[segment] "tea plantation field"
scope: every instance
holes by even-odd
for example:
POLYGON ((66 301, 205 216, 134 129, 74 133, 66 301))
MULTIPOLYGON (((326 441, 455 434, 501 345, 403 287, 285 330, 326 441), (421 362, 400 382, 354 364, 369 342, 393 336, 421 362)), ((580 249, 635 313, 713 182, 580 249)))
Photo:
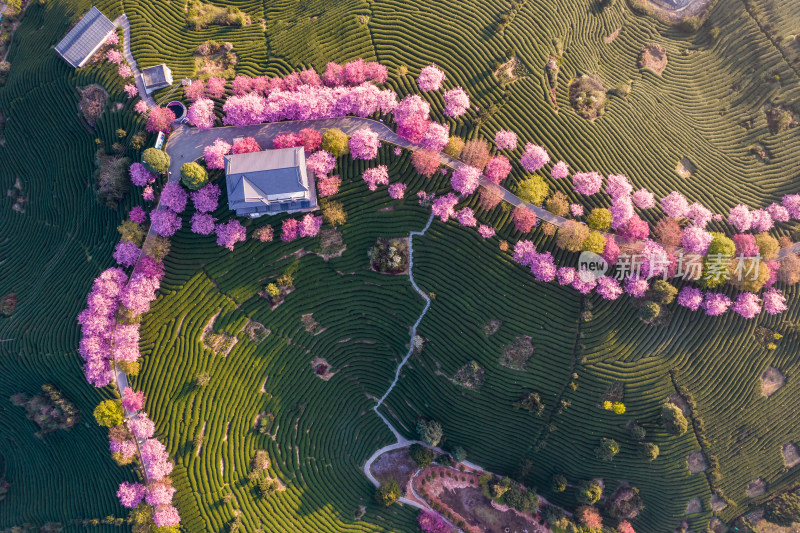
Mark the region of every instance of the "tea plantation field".
MULTIPOLYGON (((561 494, 550 491, 552 475, 564 473, 571 485, 599 476, 610 493, 624 480, 639 488, 646 507, 633 526, 646 533, 672 530, 684 517, 697 532, 715 515, 727 522, 797 482, 800 468, 785 469, 780 446, 800 440, 795 414, 800 406, 797 352, 800 340, 787 324, 798 322, 797 286, 786 291, 791 308, 778 318, 705 317, 678 307, 666 325, 644 326, 626 297, 612 303, 539 282, 498 248, 500 240, 517 241, 508 213, 499 207, 478 217, 498 228, 498 237, 484 241, 471 229, 435 221, 424 237, 414 237, 414 277, 433 302, 419 329, 426 347, 410 360, 381 411, 409 438, 419 415, 442 422, 447 442, 465 447, 471 461, 500 474, 513 474, 526 464, 525 481, 554 503, 574 506, 574 487, 561 494), (691 399, 690 431, 679 437, 669 436, 658 422, 660 404, 676 392, 691 399), (505 347, 520 336, 530 336, 535 351, 523 372, 498 364, 505 347), (640 458, 625 426, 633 418, 643 425, 662 455, 651 464, 640 458), (460 387, 448 379, 472 360, 485 370, 485 382, 477 391, 460 387), (759 377, 769 365, 787 375, 786 384, 769 398, 762 396, 759 377), (546 408, 540 417, 511 407, 527 392, 539 392, 546 408), (619 441, 621 452, 610 464, 595 458, 594 450, 603 436, 619 441), (617 416, 600 407, 609 389, 620 390, 628 412, 617 416), (784 334, 773 351, 753 337, 758 325, 784 334), (700 450, 711 460, 708 471, 690 474, 686 456, 700 450), (766 494, 750 499, 746 488, 757 477, 766 482, 766 494), (711 513, 713 493, 725 497, 726 509, 711 513), (703 511, 686 517, 686 505, 699 497, 703 511), (490 336, 482 329, 492 319, 502 323, 490 336)), ((739 202, 762 207, 800 189, 800 137, 795 129, 771 132, 764 111, 766 104, 797 104, 800 86, 790 35, 798 19, 790 0, 719 0, 702 29, 690 35, 632 10, 625 1, 599 12, 593 1, 526 0, 516 12, 510 2, 386 0, 229 1, 252 17, 250 26, 187 28, 183 2, 101 0, 96 4, 110 19, 126 12, 131 23, 133 53, 141 67, 167 62, 176 80, 194 75, 193 53, 204 40, 230 41, 239 57, 237 73, 280 75, 299 68, 362 57, 390 66, 389 86, 401 93, 414 91, 418 69, 435 61, 448 75, 446 87, 464 86, 478 111, 463 121, 443 118, 441 94, 429 94, 435 120, 449 122, 454 133, 492 138, 497 129, 511 129, 577 168, 622 173, 661 196, 675 189, 721 213, 739 202), (590 123, 571 110, 567 83, 582 73, 597 74, 608 90, 630 82, 629 96, 610 95, 604 116, 590 123), (665 46, 669 64, 660 76, 637 67, 640 50, 652 42, 665 46), (544 67, 551 54, 563 56, 553 111, 544 67), (504 86, 492 72, 512 56, 522 64, 516 80, 504 86), (690 161, 691 176, 681 177, 674 169, 681 159, 690 161), (503 13, 513 15, 504 32, 496 28, 503 13)), ((406 237, 426 224, 429 209, 416 205, 415 192, 445 190, 445 176, 426 180, 413 172, 408 157, 384 148, 379 156, 393 179, 410 184, 405 202, 391 201, 385 191, 370 193, 359 176, 366 166, 345 156, 337 164, 348 221, 341 229, 347 250, 326 262, 315 254, 316 240, 262 243, 250 238, 231 253, 184 227, 174 238, 160 297, 142 323, 142 371, 132 382, 148 396, 148 411, 175 461, 176 500, 186 531, 225 531, 238 515, 246 531, 413 531, 416 511, 407 507, 378 508, 361 467, 373 452, 394 438, 371 409, 390 384, 423 304, 405 276, 383 276, 368 269, 367 251, 378 237, 406 237), (246 477, 257 449, 270 452, 270 473, 287 487, 262 501, 246 477), (258 293, 269 281, 294 267, 296 289, 274 310, 258 293), (215 354, 202 343, 206 328, 238 339, 227 356, 215 354), (243 331, 249 320, 262 323, 271 333, 258 344, 243 331), (311 368, 315 358, 327 359, 333 376, 325 382, 311 368), (307 331, 300 317, 312 312, 318 332, 307 331), (274 419, 267 435, 255 430, 257 419, 274 419), (211 376, 205 388, 194 384, 199 373, 211 376)), ((109 393, 87 385, 81 373, 76 318, 95 275, 111 265, 117 226, 138 198, 135 192, 115 211, 97 203, 91 185, 96 138, 109 148, 119 127, 131 133, 141 128, 113 68, 106 64, 73 71, 51 49, 91 3, 84 0, 31 2, 11 44, 9 81, 0 90, 0 190, 20 189, 27 199, 22 213, 12 209, 14 197, 0 195, 0 296, 14 290, 20 303, 14 316, 0 319, 0 437, 0 476, 12 484, 0 507, 0 527, 127 516, 114 494, 120 481, 134 479, 129 469, 117 467, 109 457, 106 436, 91 419, 92 408, 109 393), (82 423, 68 431, 35 438, 36 427, 7 399, 16 392, 35 393, 43 383, 53 383, 82 410, 82 423), (110 103, 93 131, 79 117, 77 87, 99 82, 110 94, 110 103)), ((562 264, 570 260, 537 230, 533 240, 562 264)), ((260 225, 280 226, 281 216, 249 221, 248 236, 260 225)), ((550 182, 574 199, 569 183, 550 182)), ((222 222, 232 214, 221 206, 215 214, 222 222)))

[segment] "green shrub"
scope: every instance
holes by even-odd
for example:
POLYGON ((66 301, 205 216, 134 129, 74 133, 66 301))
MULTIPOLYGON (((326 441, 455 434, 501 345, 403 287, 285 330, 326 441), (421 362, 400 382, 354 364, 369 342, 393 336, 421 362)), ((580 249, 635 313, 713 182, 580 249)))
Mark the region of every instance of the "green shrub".
POLYGON ((323 134, 321 148, 329 152, 337 157, 349 153, 349 139, 348 135, 338 128, 328 128, 323 134))
POLYGON ((518 186, 516 193, 517 196, 524 201, 537 206, 542 205, 549 194, 549 186, 540 175, 534 175, 523 180, 518 186))
POLYGON ((764 519, 779 526, 786 527, 791 527, 794 522, 800 521, 800 495, 793 493, 785 493, 767 502, 764 507, 764 519))
POLYGON ((553 476, 552 485, 552 490, 557 493, 564 492, 567 487, 567 480, 565 476, 561 474, 553 476))
POLYGON ((644 440, 646 436, 646 430, 640 425, 636 423, 632 423, 629 428, 630 435, 633 440, 640 441, 644 440))
POLYGON ((465 141, 461 137, 457 136, 451 136, 448 141, 448 142, 444 148, 444 153, 455 159, 459 158, 463 149, 465 145, 465 141))
POLYGON ((589 214, 586 219, 587 225, 592 229, 603 232, 607 232, 611 229, 612 217, 611 212, 605 208, 594 208, 589 214))
POLYGON ((580 485, 576 494, 577 501, 581 504, 588 505, 593 505, 602 497, 602 489, 597 481, 592 480, 590 481, 585 481, 580 485))
POLYGON ((443 435, 443 431, 441 426, 438 422, 431 420, 432 421, 419 420, 417 424, 417 431, 422 441, 431 446, 437 446, 443 435))
POLYGON ((409 455, 417 464, 421 468, 425 468, 430 465, 434 458, 434 452, 425 446, 418 444, 413 444, 408 448, 409 455))
POLYGON ((165 152, 152 147, 145 149, 142 155, 142 163, 148 171, 154 174, 164 174, 168 172, 170 163, 169 155, 165 152))
POLYGON ((665 280, 659 279, 654 282, 652 290, 654 300, 661 305, 666 305, 671 303, 674 299, 678 292, 678 290, 671 284, 665 280))
POLYGON ((595 455, 602 460, 609 462, 619 453, 620 449, 618 444, 615 440, 607 438, 602 438, 599 447, 595 449, 595 455))
POLYGON ((661 413, 662 422, 668 432, 674 435, 683 435, 688 429, 688 422, 680 408, 671 402, 667 402, 662 406, 661 413))
POLYGON ((660 452, 659 448, 656 444, 649 442, 641 442, 638 447, 639 455, 649 461, 653 461, 659 456, 660 452))
POLYGON ((606 240, 604 235, 596 231, 592 231, 584 241, 582 245, 582 250, 585 251, 592 252, 596 254, 602 254, 605 248, 606 240))
POLYGON ((202 166, 195 162, 188 162, 181 165, 180 174, 181 183, 188 189, 193 191, 202 188, 208 181, 208 175, 206 170, 202 166))
POLYGON ((101 402, 95 409, 93 414, 95 419, 100 426, 107 427, 112 427, 121 424, 124 420, 124 416, 120 401, 108 399, 101 402))
POLYGON ((639 311, 640 318, 646 322, 651 322, 659 316, 661 312, 661 306, 655 302, 647 301, 642 306, 639 311))
POLYGON ((459 446, 454 446, 451 451, 452 458, 457 462, 461 462, 465 460, 467 456, 467 452, 463 447, 459 446))
POLYGON ((395 480, 391 480, 381 485, 376 491, 375 496, 376 501, 381 505, 388 506, 397 501, 397 499, 401 497, 401 492, 399 484, 395 480))

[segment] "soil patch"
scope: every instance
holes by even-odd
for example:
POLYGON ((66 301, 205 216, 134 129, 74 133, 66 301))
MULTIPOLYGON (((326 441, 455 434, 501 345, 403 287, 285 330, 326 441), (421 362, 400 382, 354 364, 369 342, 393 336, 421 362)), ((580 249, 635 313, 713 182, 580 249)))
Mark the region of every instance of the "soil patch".
POLYGON ((460 529, 470 533, 497 533, 529 531, 534 532, 541 531, 534 518, 496 504, 484 495, 479 485, 479 476, 471 473, 463 473, 455 469, 433 466, 422 471, 413 479, 414 489, 431 505, 438 504, 446 516, 452 516, 454 522, 463 521, 465 525, 460 529), (425 484, 421 484, 424 478, 425 484))
POLYGON ((217 355, 227 356, 234 345, 238 342, 238 338, 224 333, 214 333, 213 326, 217 318, 222 310, 220 309, 209 321, 201 334, 200 339, 203 343, 205 347, 211 350, 217 355))
POLYGON ((708 8, 717 0, 632 0, 631 4, 634 9, 656 17, 666 22, 674 24, 686 21, 691 26, 699 26, 704 19, 708 8))
POLYGON ((676 393, 668 397, 668 401, 673 404, 680 408, 685 417, 689 417, 691 414, 691 410, 688 404, 684 398, 680 394, 676 393))
POLYGON ((795 466, 800 463, 800 453, 797 446, 793 443, 790 442, 782 446, 781 450, 783 457, 784 463, 787 468, 791 468, 795 466))
POLYGON ((407 494, 409 481, 418 468, 417 464, 411 458, 408 453, 408 448, 403 448, 390 451, 383 454, 376 459, 370 467, 370 470, 377 480, 384 483, 390 480, 395 480, 399 485, 403 491, 403 495, 407 494))
POLYGON ((479 366, 477 362, 471 360, 470 362, 461 367, 454 375, 453 380, 455 383, 466 388, 475 390, 479 389, 484 382, 485 378, 485 370, 479 366))
POLYGON ((609 44, 615 40, 619 35, 621 30, 621 27, 616 29, 613 33, 603 38, 604 42, 608 44, 609 44))
POLYGON ((264 325, 256 321, 248 320, 248 321, 244 329, 245 334, 255 343, 258 344, 267 338, 270 334, 271 330, 267 329, 264 325))
POLYGON ((494 334, 498 331, 502 324, 501 320, 492 319, 487 322, 483 327, 483 331, 485 335, 490 336, 494 334))
POLYGON ((83 88, 78 89, 80 94, 79 107, 83 117, 89 125, 93 127, 104 110, 109 97, 108 92, 101 86, 97 84, 91 84, 83 88))
POLYGON ((229 42, 221 43, 214 41, 207 41, 199 45, 193 56, 194 60, 196 76, 201 79, 207 79, 211 77, 232 78, 235 74, 235 66, 238 62, 238 56, 233 50, 233 44, 229 42))
POLYGON ((715 512, 719 512, 725 509, 728 505, 726 501, 720 496, 715 494, 711 498, 711 507, 715 512))
POLYGON ((785 384, 785 376, 777 369, 771 366, 764 371, 761 377, 762 395, 768 397, 773 394, 785 384))
POLYGON ((663 46, 656 44, 650 44, 642 51, 639 61, 639 68, 649 70, 660 76, 666 68, 668 60, 665 48, 663 46))
POLYGON ((315 336, 327 329, 322 327, 313 317, 313 313, 309 313, 301 316, 301 321, 306 331, 313 336, 315 336))
POLYGON ((760 478, 756 478, 749 484, 746 491, 749 498, 755 498, 762 495, 766 492, 767 484, 764 480, 760 478))
POLYGON ((700 513, 702 510, 702 503, 700 498, 694 498, 687 503, 685 514, 689 515, 690 514, 700 513))
POLYGON ((528 336, 522 336, 517 338, 505 348, 502 355, 499 360, 499 364, 515 370, 524 371, 527 360, 534 354, 534 347, 532 344, 532 338, 528 336))
POLYGON ((315 375, 324 381, 330 380, 337 372, 332 370, 331 366, 326 359, 315 356, 311 363, 312 367, 314 371, 315 375))
POLYGON ((494 71, 494 75, 499 81, 503 85, 509 84, 523 77, 527 74, 527 70, 525 69, 524 65, 517 56, 515 56, 503 63, 494 71))
POLYGON ((676 164, 675 172, 682 178, 690 178, 697 168, 695 166, 688 158, 684 157, 676 164))
POLYGON ((347 247, 343 242, 343 237, 341 233, 334 228, 326 228, 321 231, 319 237, 319 251, 315 253, 326 262, 331 258, 340 257, 346 251, 347 247))
POLYGON ((694 452, 689 455, 687 460, 689 471, 693 474, 705 471, 708 467, 707 461, 705 455, 701 452, 694 452))

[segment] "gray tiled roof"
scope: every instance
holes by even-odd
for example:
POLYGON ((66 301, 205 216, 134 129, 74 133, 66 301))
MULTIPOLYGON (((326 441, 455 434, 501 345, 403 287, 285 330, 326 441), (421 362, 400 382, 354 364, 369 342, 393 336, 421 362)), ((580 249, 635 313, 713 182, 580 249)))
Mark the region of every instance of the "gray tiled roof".
POLYGON ((302 147, 280 149, 225 156, 226 181, 230 208, 238 212, 251 208, 263 207, 276 200, 268 198, 278 195, 310 196, 307 177, 304 151, 302 147))
POLYGON ((165 86, 169 84, 166 79, 167 75, 166 68, 166 64, 156 65, 157 66, 148 67, 142 70, 142 75, 145 87, 149 88, 157 86, 165 86))
POLYGON ((115 28, 113 22, 103 15, 97 7, 92 7, 68 33, 54 49, 69 63, 74 67, 80 67, 98 48, 115 28))

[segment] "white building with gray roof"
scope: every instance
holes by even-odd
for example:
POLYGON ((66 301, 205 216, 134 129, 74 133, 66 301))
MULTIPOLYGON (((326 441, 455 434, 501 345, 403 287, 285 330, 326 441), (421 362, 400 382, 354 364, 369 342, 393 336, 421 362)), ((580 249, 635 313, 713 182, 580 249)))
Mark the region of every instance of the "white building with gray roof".
POLYGON ((56 52, 66 61, 75 68, 83 67, 92 56, 103 44, 111 33, 115 31, 114 23, 105 16, 98 8, 93 6, 55 47, 56 52))

